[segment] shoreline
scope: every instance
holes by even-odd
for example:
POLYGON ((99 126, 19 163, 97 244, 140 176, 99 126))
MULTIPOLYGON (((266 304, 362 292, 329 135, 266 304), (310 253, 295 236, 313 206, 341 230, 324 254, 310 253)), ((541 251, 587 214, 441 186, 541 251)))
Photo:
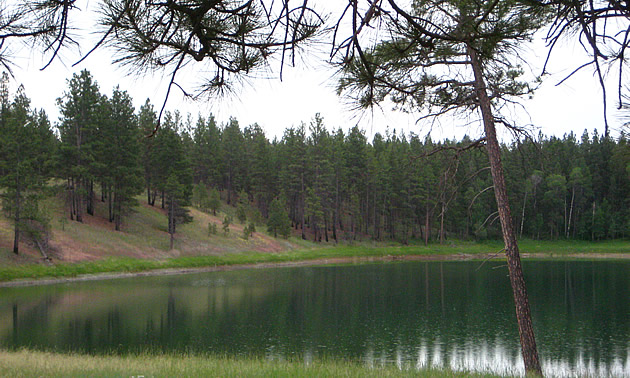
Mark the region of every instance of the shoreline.
MULTIPOLYGON (((242 264, 230 264, 196 267, 152 269, 134 272, 109 272, 89 274, 83 274, 75 276, 33 279, 18 279, 0 282, 0 288, 35 286, 53 285, 67 283, 142 277, 177 275, 253 269, 286 268, 294 267, 345 264, 356 264, 376 262, 407 261, 481 261, 485 262, 494 259, 505 259, 504 254, 490 253, 471 254, 461 253, 456 254, 389 255, 379 256, 356 256, 321 258, 292 261, 250 263, 242 264)), ((630 253, 580 253, 566 254, 542 253, 521 253, 521 258, 527 260, 531 259, 586 260, 630 260, 630 253)))

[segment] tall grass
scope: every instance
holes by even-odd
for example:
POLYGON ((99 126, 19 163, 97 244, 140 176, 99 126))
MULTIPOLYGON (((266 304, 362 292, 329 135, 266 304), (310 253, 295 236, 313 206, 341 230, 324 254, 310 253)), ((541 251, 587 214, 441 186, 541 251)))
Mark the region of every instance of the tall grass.
POLYGON ((181 355, 154 355, 148 354, 121 356, 96 356, 73 354, 63 354, 24 350, 14 352, 0 352, 0 371, 3 377, 108 377, 112 376, 129 377, 304 377, 453 377, 481 376, 485 375, 443 370, 417 370, 412 367, 400 369, 393 365, 380 366, 372 368, 360 363, 334 360, 325 360, 306 363, 298 361, 274 361, 257 358, 239 358, 181 355))

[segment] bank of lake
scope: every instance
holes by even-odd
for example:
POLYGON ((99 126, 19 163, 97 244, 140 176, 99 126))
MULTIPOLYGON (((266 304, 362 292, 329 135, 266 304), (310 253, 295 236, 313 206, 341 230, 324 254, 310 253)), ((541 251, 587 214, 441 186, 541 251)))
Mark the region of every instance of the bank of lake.
MULTIPOLYGON (((160 258, 107 257, 96 261, 73 263, 60 262, 52 264, 28 264, 0 267, 0 286, 44 284, 81 280, 107 279, 140 275, 180 274, 184 273, 234 269, 244 269, 277 266, 284 266, 355 263, 403 260, 486 260, 503 259, 502 243, 498 241, 476 242, 456 241, 443 244, 417 245, 389 245, 377 243, 361 243, 276 252, 264 252, 256 251, 208 255, 160 258)), ((519 243, 522 257, 528 259, 630 259, 630 241, 620 240, 596 242, 523 240, 519 243)))

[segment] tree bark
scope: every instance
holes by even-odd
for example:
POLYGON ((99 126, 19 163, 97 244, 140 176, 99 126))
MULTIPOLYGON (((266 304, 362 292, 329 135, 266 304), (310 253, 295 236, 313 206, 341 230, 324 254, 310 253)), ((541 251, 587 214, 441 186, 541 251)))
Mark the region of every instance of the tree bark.
POLYGON ((523 204, 522 213, 520 225, 520 233, 519 237, 522 238, 524 225, 525 212, 527 196, 527 192, 526 190, 523 204))
POLYGON ((470 58, 475 80, 475 89, 481 112, 486 136, 486 147, 491 168, 494 188, 502 230, 508 266, 510 280, 513 292, 522 353, 526 373, 541 376, 542 372, 536 345, 526 287, 522 269, 516 235, 513 227, 502 164, 500 147, 497 138, 491 102, 488 96, 482 69, 482 63, 472 47, 468 46, 467 51, 470 58))
POLYGON ((170 236, 170 249, 171 251, 174 247, 174 243, 175 223, 175 207, 176 205, 174 196, 170 196, 170 203, 168 209, 169 224, 168 229, 170 236))
POLYGON ((430 213, 428 199, 427 202, 425 206, 425 231, 424 238, 425 246, 429 245, 428 244, 429 239, 430 235, 430 213))
POLYGON ((77 177, 75 181, 74 191, 75 201, 75 209, 76 221, 81 222, 83 221, 82 216, 83 203, 82 200, 82 194, 81 179, 77 177))
POLYGON ((302 240, 306 240, 305 229, 304 231, 305 223, 305 193, 304 174, 304 170, 302 170, 301 175, 301 187, 300 198, 301 212, 300 216, 301 232, 301 236, 302 240))
POLYGON ((568 240, 570 232, 571 226, 571 221, 573 213, 574 202, 575 194, 575 187, 573 187, 572 190, 572 194, 570 208, 568 219, 568 222, 566 231, 566 235, 565 235, 568 240))
MULTIPOLYGON (((21 196, 19 174, 19 170, 18 168, 16 175, 15 205, 16 207, 15 212, 14 235, 13 253, 17 255, 19 254, 20 225, 21 220, 20 217, 21 216, 20 211, 21 204, 20 197, 21 196)), ((19 146, 18 148, 18 154, 19 152, 19 146)))
POLYGON ((93 180, 90 180, 89 183, 86 183, 87 195, 87 208, 86 210, 87 214, 94 216, 94 198, 95 197, 93 187, 93 180))

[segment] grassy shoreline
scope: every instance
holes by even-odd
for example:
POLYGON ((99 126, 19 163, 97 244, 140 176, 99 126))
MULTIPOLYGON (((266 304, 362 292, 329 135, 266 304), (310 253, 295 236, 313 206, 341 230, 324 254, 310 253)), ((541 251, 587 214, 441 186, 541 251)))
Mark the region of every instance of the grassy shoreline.
MULTIPOLYGON (((445 260, 502 258, 502 243, 498 241, 480 243, 459 241, 451 244, 425 246, 421 245, 401 246, 381 245, 353 245, 316 248, 273 253, 261 252, 246 252, 209 256, 194 256, 159 259, 148 259, 124 257, 111 257, 96 261, 76 263, 62 263, 50 266, 42 264, 30 264, 0 268, 0 286, 7 286, 7 283, 28 284, 36 284, 44 279, 71 279, 79 277, 110 274, 101 278, 112 278, 118 274, 124 276, 130 274, 152 272, 166 274, 197 269, 219 270, 234 267, 264 267, 284 264, 311 263, 315 264, 334 263, 344 263, 377 260, 422 259, 445 260)), ((609 241, 594 243, 577 241, 541 241, 525 240, 520 242, 521 252, 525 258, 605 258, 626 259, 630 258, 630 241, 609 241)))
POLYGON ((169 355, 147 354, 120 356, 115 355, 95 356, 72 353, 68 354, 27 350, 0 351, 0 370, 4 377, 44 376, 49 377, 61 376, 65 377, 138 376, 152 377, 159 376, 185 376, 196 377, 209 376, 232 377, 303 377, 307 376, 328 377, 468 377, 488 377, 492 375, 444 370, 425 369, 417 370, 413 365, 400 370, 395 364, 371 367, 361 363, 341 360, 316 360, 311 362, 270 360, 261 358, 239 358, 191 355, 169 355))

